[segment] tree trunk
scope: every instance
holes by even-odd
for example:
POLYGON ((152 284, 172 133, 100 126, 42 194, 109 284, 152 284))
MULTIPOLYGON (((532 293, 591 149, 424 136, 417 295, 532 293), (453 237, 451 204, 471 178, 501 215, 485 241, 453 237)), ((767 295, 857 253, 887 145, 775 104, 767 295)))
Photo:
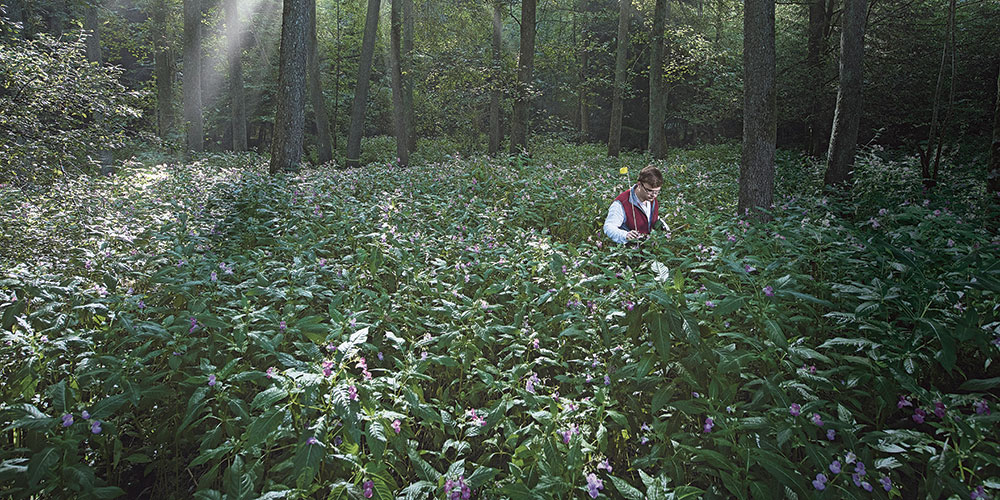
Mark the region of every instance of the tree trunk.
POLYGON ((390 41, 389 54, 390 80, 392 95, 393 119, 396 141, 397 156, 400 165, 405 166, 409 162, 408 153, 409 139, 405 119, 402 73, 400 65, 401 26, 400 11, 400 0, 391 0, 390 13, 390 41))
POLYGON ((775 0, 744 0, 744 84, 743 139, 738 198, 738 215, 765 220, 770 218, 758 209, 769 209, 773 201, 774 167, 776 139, 775 82, 775 0))
POLYGON ((316 137, 319 163, 324 164, 333 160, 333 156, 331 145, 331 138, 330 125, 327 113, 325 100, 322 91, 319 64, 317 41, 316 0, 307 0, 306 10, 309 17, 308 28, 307 57, 309 90, 317 133, 316 137))
POLYGON ((991 149, 990 164, 988 172, 988 188, 990 192, 994 193, 994 201, 1000 204, 1000 72, 998 72, 997 83, 997 97, 994 111, 993 134, 991 149))
POLYGON ((851 178, 854 158, 857 146, 857 139, 862 107, 862 80, 863 44, 866 13, 866 0, 845 0, 841 41, 840 81, 830 141, 826 172, 824 182, 830 186, 842 184, 847 187, 851 178))
POLYGON ((167 40, 166 29, 166 17, 167 11, 166 0, 156 0, 153 8, 152 19, 153 17, 152 31, 154 52, 156 88, 157 96, 156 103, 157 131, 160 139, 165 139, 174 131, 173 94, 174 72, 174 63, 171 48, 167 40))
POLYGON ((502 2, 495 0, 493 6, 492 66, 489 117, 489 139, 488 154, 492 156, 499 152, 502 139, 502 132, 500 122, 500 98, 501 90, 499 86, 500 73, 502 66, 502 2))
POLYGON ((356 167, 360 165, 361 140, 364 132, 364 118, 374 49, 377 33, 377 28, 380 6, 380 0, 368 0, 366 21, 359 66, 357 84, 352 107, 347 149, 347 167, 356 167))
POLYGON ((809 107, 808 129, 809 133, 807 149, 810 155, 826 157, 827 151, 827 142, 830 136, 828 128, 829 120, 823 118, 824 112, 823 99, 819 98, 823 93, 823 87, 826 76, 823 70, 823 56, 826 38, 825 34, 828 21, 825 0, 812 0, 809 6, 809 24, 806 65, 811 75, 810 84, 813 97, 809 107))
POLYGON ((652 28, 649 76, 649 88, 650 94, 648 128, 648 145, 651 155, 658 160, 666 157, 666 141, 664 125, 666 110, 665 92, 663 86, 663 66, 664 34, 667 0, 656 0, 654 10, 654 16, 652 28))
POLYGON ((514 103, 511 130, 511 140, 510 151, 515 154, 527 150, 527 135, 529 107, 533 66, 535 39, 536 0, 522 0, 522 9, 520 31, 520 43, 518 63, 518 77, 519 87, 514 103))
POLYGON ((587 86, 589 59, 589 50, 587 46, 589 40, 585 38, 579 54, 580 63, 578 95, 579 133, 581 142, 585 143, 589 141, 589 117, 588 90, 587 86))
POLYGON ((202 109, 201 68, 201 24, 202 16, 200 0, 183 0, 184 22, 183 108, 186 134, 186 151, 202 152, 204 148, 204 135, 202 109))
MULTIPOLYGON (((102 52, 100 42, 100 26, 98 12, 98 3, 96 2, 86 6, 84 25, 84 29, 88 32, 86 39, 86 52, 87 60, 92 63, 98 65, 102 65, 102 52)), ((101 149, 97 153, 101 167, 101 174, 108 174, 112 172, 113 159, 111 151, 106 149, 101 149)), ((94 116, 95 124, 102 129, 106 119, 103 113, 95 110, 94 116)))
POLYGON ((413 87, 414 75, 412 75, 414 42, 414 15, 413 0, 403 0, 403 27, 401 69, 403 77, 403 95, 404 119, 408 140, 408 149, 409 153, 416 151, 416 133, 413 103, 413 87))
POLYGON ((232 151, 247 151, 246 111, 242 66, 242 55, 243 51, 242 38, 242 27, 239 16, 238 5, 238 0, 226 0, 224 6, 226 18, 230 95, 230 118, 232 133, 232 151))
POLYGON ((623 113, 623 94, 626 83, 627 51, 629 41, 628 32, 631 0, 619 0, 620 4, 619 20, 616 53, 615 78, 612 101, 611 120, 609 129, 608 150, 608 156, 617 157, 620 151, 620 143, 623 113))
POLYGON ((283 4, 281 37, 279 53, 279 79, 276 99, 275 128, 271 151, 272 156, 269 170, 272 175, 284 171, 293 171, 297 169, 302 157, 305 119, 304 115, 306 87, 307 31, 309 19, 307 0, 284 0, 283 4))
POLYGON ((334 106, 332 118, 332 123, 333 129, 332 134, 333 151, 337 151, 338 147, 338 135, 340 102, 340 86, 342 61, 341 36, 342 32, 341 13, 341 0, 336 0, 337 4, 336 19, 336 42, 337 50, 336 61, 334 71, 334 106))
MULTIPOLYGON (((950 58, 951 70, 951 77, 949 83, 949 96, 948 105, 945 117, 939 129, 942 130, 950 123, 951 116, 954 109, 954 96, 956 76, 955 18, 956 4, 956 0, 950 0, 949 5, 947 45, 950 58)), ((932 182, 937 183, 942 148, 944 140, 939 133, 933 164, 931 175, 932 182)))

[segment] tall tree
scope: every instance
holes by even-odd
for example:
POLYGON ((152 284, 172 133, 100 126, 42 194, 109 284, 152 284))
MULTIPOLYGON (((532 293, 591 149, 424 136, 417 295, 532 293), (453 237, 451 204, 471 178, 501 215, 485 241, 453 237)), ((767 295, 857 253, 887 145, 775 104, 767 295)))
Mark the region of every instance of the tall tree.
POLYGON ((166 0, 156 0, 152 6, 152 30, 156 87, 156 105, 157 131, 160 138, 165 139, 174 130, 175 122, 173 107, 174 59, 172 49, 167 37, 167 7, 166 0))
POLYGON ((403 77, 403 84, 404 120, 407 131, 408 141, 408 149, 411 153, 416 150, 416 137, 415 119, 413 105, 413 87, 414 75, 412 74, 413 64, 414 36, 414 13, 413 0, 403 0, 403 27, 401 69, 403 77))
POLYGON ((866 16, 866 0, 844 0, 843 24, 841 38, 840 78, 827 161, 827 168, 824 180, 826 185, 847 184, 850 180, 856 149, 862 106, 863 39, 866 16))
POLYGON ((520 44, 518 62, 518 90, 514 102, 511 129, 511 152, 515 154, 527 149, 527 130, 535 45, 536 21, 536 0, 522 0, 522 8, 520 24, 520 44))
POLYGON ((990 192, 994 193, 996 202, 1000 204, 1000 71, 998 71, 996 100, 994 110, 993 133, 991 149, 990 164, 988 176, 988 188, 990 192))
POLYGON ((665 117, 666 113, 666 95, 663 83, 663 67, 664 33, 666 18, 667 0, 655 0, 652 29, 649 77, 649 86, 650 92, 648 128, 648 148, 654 158, 661 159, 666 157, 665 117))
POLYGON ((224 7, 226 18, 227 53, 229 70, 230 98, 230 119, 232 134, 232 150, 237 151, 247 151, 246 109, 245 104, 242 55, 243 51, 242 36, 242 27, 239 16, 238 0, 225 0, 224 7))
POLYGON ((403 92, 403 79, 400 62, 401 54, 401 29, 400 6, 401 0, 391 0, 390 13, 390 48, 389 52, 390 82, 392 94, 393 119, 397 150, 397 155, 400 165, 407 165, 409 160, 409 137, 406 122, 406 116, 403 92))
POLYGON ((775 48, 775 0, 744 0, 744 75, 743 138, 738 197, 738 215, 748 214, 756 219, 767 219, 767 214, 756 209, 769 209, 773 201, 774 167, 776 143, 775 78, 776 53, 775 48))
POLYGON ((826 78, 823 64, 830 16, 827 7, 827 0, 811 0, 809 4, 809 27, 807 41, 807 50, 806 65, 811 76, 810 83, 812 93, 814 97, 809 106, 808 127, 808 153, 814 156, 827 156, 827 142, 830 136, 829 131, 830 120, 826 117, 822 99, 816 98, 821 95, 826 78))
POLYGON ((356 167, 360 165, 361 141, 364 129, 364 117, 370 80, 372 62, 377 32, 377 28, 380 6, 380 0, 368 0, 365 28, 359 65, 357 84, 352 105, 350 128, 348 138, 346 166, 351 167, 356 167))
POLYGON ((608 156, 617 157, 620 151, 620 145, 623 111, 623 94, 626 83, 627 51, 629 40, 628 30, 630 19, 631 0, 619 0, 620 6, 616 53, 615 78, 612 101, 611 120, 609 131, 608 148, 608 156))
POLYGON ((201 29, 202 13, 200 0, 183 0, 184 22, 184 52, 183 81, 183 108, 186 136, 186 151, 202 151, 204 147, 204 130, 202 110, 201 65, 201 29))
MULTIPOLYGON (((579 134, 581 142, 587 142, 590 134, 590 115, 588 100, 588 88, 590 45, 590 35, 585 23, 581 30, 581 37, 578 50, 579 71, 578 72, 578 86, 577 90, 579 123, 579 134)), ((578 7, 578 12, 582 14, 586 11, 586 0, 580 0, 578 7)))
MULTIPOLYGON (((84 27, 87 32, 86 41, 86 52, 87 60, 92 63, 98 65, 102 65, 102 53, 100 41, 100 26, 98 9, 100 4, 96 1, 88 4, 85 8, 85 14, 84 27)), ((97 153, 101 166, 101 173, 106 174, 112 172, 112 166, 113 158, 110 150, 106 149, 101 149, 97 153)), ((94 115, 95 122, 101 127, 105 121, 105 115, 96 109, 94 115)))
POLYGON ((281 35, 279 53, 279 78, 276 101, 275 124, 274 137, 271 149, 271 160, 269 170, 271 174, 297 169, 302 156, 305 119, 307 29, 309 21, 308 0, 283 0, 281 35))
POLYGON ((919 152, 922 166, 922 177, 927 185, 934 185, 937 180, 943 140, 941 131, 947 126, 953 107, 955 80, 955 16, 956 4, 955 0, 950 0, 946 33, 946 40, 943 46, 932 108, 932 116, 926 149, 921 148, 919 152), (941 106, 941 98, 946 62, 949 55, 951 60, 951 74, 949 96, 949 101, 945 118, 939 122, 939 113, 941 106))
POLYGON ((488 153, 492 156, 499 151, 502 140, 502 133, 500 121, 500 95, 501 91, 499 81, 501 68, 502 44, 502 12, 503 4, 501 0, 493 0, 492 5, 492 22, 493 26, 492 43, 492 57, 491 84, 489 112, 489 140, 488 153))
POLYGON ((319 163, 331 162, 333 158, 330 125, 326 108, 326 102, 322 92, 317 44, 316 0, 307 0, 306 10, 309 17, 308 28, 308 39, 307 56, 309 91, 313 109, 316 128, 317 132, 316 137, 319 163))

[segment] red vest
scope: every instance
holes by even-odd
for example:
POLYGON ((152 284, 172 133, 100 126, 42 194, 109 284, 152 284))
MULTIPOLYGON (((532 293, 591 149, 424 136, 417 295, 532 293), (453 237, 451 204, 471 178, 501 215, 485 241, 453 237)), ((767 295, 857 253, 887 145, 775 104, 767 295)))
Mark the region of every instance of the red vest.
POLYGON ((658 200, 654 199, 651 203, 651 220, 647 220, 647 218, 641 207, 632 204, 630 199, 632 190, 631 188, 616 196, 616 201, 621 202, 625 215, 625 219, 623 225, 619 228, 627 231, 638 230, 640 233, 647 234, 651 233, 650 228, 654 225, 658 219, 658 200))

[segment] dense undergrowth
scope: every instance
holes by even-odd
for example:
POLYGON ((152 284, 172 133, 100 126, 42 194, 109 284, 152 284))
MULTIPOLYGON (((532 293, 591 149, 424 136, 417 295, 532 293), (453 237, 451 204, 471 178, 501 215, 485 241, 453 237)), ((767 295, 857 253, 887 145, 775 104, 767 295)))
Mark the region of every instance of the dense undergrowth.
POLYGON ((216 154, 185 165, 138 160, 110 178, 83 178, 55 186, 43 197, 2 191, 0 311, 0 424, 4 427, 0 488, 12 497, 383 498, 654 498, 961 498, 1000 494, 1000 437, 997 432, 1000 340, 1000 239, 984 229, 990 211, 979 175, 967 164, 947 169, 949 191, 922 192, 914 163, 884 160, 875 150, 860 156, 852 200, 822 194, 820 167, 797 154, 779 152, 777 199, 771 224, 733 218, 739 155, 734 145, 675 152, 665 163, 661 216, 670 227, 641 246, 612 247, 599 231, 609 200, 628 184, 619 167, 636 170, 650 161, 643 156, 608 159, 599 147, 539 143, 532 158, 448 156, 428 141, 414 167, 404 169, 382 162, 355 171, 323 167, 271 179, 261 157, 216 154))

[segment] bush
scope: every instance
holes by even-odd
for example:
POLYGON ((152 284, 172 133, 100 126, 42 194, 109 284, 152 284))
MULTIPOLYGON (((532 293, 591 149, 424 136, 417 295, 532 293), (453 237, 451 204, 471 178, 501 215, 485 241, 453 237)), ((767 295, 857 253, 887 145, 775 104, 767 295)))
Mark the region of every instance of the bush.
POLYGON ((58 177, 69 174, 98 172, 100 152, 121 147, 126 143, 126 125, 140 114, 133 105, 138 94, 126 90, 119 80, 120 68, 95 65, 87 61, 83 34, 74 39, 55 39, 40 33, 37 39, 25 40, 13 33, 14 25, 4 18, 0 19, 0 122, 0 177, 20 187, 49 185, 58 177))

